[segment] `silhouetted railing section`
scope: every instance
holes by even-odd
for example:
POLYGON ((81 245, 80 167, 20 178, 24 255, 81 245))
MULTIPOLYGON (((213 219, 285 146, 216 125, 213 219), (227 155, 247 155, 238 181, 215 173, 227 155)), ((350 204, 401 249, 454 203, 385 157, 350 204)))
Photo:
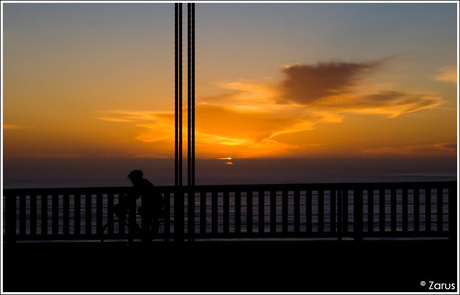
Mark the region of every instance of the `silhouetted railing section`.
MULTIPOLYGON (((456 237, 457 199, 457 182, 433 182, 429 183, 379 183, 357 184, 307 184, 285 185, 235 185, 180 187, 158 187, 166 198, 167 207, 163 235, 178 241, 184 240, 220 238, 322 238, 331 237, 339 239, 349 237, 359 240, 365 237, 456 237)), ((88 240, 101 238, 103 225, 108 224, 104 234, 105 239, 128 238, 129 230, 121 221, 117 221, 113 213, 114 206, 130 188, 29 189, 4 190, 5 236, 7 240, 88 240)), ((139 216, 131 215, 131 219, 141 225, 139 216)), ((132 207, 141 205, 139 200, 132 207)))

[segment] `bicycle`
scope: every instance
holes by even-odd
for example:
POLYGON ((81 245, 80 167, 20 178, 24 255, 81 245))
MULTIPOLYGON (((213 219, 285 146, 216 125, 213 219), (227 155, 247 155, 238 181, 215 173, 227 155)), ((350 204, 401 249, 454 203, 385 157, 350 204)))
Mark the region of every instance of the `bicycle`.
MULTIPOLYGON (((114 237, 119 239, 119 235, 126 235, 130 243, 135 238, 142 239, 144 232, 142 228, 137 221, 142 218, 141 214, 136 214, 135 219, 137 220, 131 229, 130 223, 130 216, 125 212, 123 212, 127 214, 117 214, 117 210, 113 210, 114 217, 105 223, 101 231, 101 242, 104 242, 106 236, 106 232, 109 228, 113 229, 118 228, 118 234, 113 233, 114 237), (133 234, 130 230, 134 230, 133 234)), ((154 236, 158 235, 158 237, 163 238, 165 242, 169 241, 169 233, 165 233, 165 224, 168 226, 175 223, 170 218, 167 223, 164 215, 164 208, 161 217, 157 220, 158 230, 154 236)), ((154 237, 152 240, 156 238, 154 237)))

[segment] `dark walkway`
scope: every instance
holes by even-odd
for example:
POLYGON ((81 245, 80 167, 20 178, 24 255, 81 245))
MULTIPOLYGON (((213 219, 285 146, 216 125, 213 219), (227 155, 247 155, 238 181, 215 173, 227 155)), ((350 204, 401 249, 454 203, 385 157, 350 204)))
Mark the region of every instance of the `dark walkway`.
POLYGON ((128 248, 125 244, 113 243, 66 243, 44 244, 19 244, 14 248, 4 248, 4 291, 59 292, 92 292, 103 291, 108 292, 221 291, 312 292, 351 291, 381 291, 410 292, 429 291, 430 280, 436 283, 454 283, 457 289, 457 246, 445 241, 366 241, 359 243, 348 241, 273 242, 258 241, 254 242, 198 242, 179 245, 172 243, 155 243, 148 247, 137 246, 128 248), (426 281, 427 286, 421 286, 421 281, 426 281))

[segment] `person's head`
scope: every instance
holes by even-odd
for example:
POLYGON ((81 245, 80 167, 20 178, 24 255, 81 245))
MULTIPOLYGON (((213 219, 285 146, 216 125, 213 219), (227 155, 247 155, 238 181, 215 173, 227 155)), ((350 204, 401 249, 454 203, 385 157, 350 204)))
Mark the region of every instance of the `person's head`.
POLYGON ((143 172, 140 170, 134 170, 129 173, 128 177, 133 183, 143 178, 143 172))

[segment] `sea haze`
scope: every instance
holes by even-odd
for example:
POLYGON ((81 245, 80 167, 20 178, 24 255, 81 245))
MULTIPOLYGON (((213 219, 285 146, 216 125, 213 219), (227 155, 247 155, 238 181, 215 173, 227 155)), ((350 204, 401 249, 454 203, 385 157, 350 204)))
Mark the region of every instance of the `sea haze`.
MULTIPOLYGON (((436 159, 230 159, 202 159, 196 161, 196 185, 241 184, 325 183, 350 182, 393 182, 416 181, 448 181, 457 179, 457 160, 450 158, 440 158, 436 159)), ((157 185, 174 185, 174 159, 130 159, 110 158, 88 159, 81 158, 45 159, 19 159, 5 158, 3 164, 3 188, 38 188, 127 186, 131 185, 127 177, 128 173, 134 169, 144 170, 144 176, 157 185)), ((187 164, 184 160, 183 172, 184 185, 187 181, 187 164)))

